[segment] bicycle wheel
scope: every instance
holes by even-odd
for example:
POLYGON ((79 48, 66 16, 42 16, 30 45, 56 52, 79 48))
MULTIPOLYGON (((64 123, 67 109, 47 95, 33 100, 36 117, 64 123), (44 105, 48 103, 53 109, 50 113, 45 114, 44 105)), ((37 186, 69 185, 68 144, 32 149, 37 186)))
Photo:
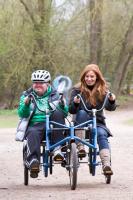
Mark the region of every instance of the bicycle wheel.
POLYGON ((96 159, 96 151, 90 148, 89 151, 89 170, 91 175, 92 173, 92 176, 95 176, 96 168, 96 163, 95 165, 96 159))
POLYGON ((44 169, 44 173, 45 177, 48 177, 48 159, 45 163, 44 169))
POLYGON ((28 171, 29 171, 27 167, 25 165, 24 167, 24 185, 26 185, 27 187, 29 180, 29 176, 28 173, 29 175, 28 171))
POLYGON ((88 153, 89 159, 89 171, 91 175, 93 171, 92 162, 92 150, 93 149, 89 148, 89 155, 88 153))
POLYGON ((25 164, 25 163, 27 159, 27 152, 26 154, 27 150, 27 146, 23 144, 23 158, 24 172, 24 185, 28 185, 29 179, 29 175, 28 171, 29 171, 25 164))
POLYGON ((50 174, 54 173, 53 172, 53 159, 51 154, 49 159, 50 161, 49 165, 50 163, 49 170, 50 174))
MULTIPOLYGON (((88 157, 89 164, 89 168, 90 174, 92 174, 93 177, 95 175, 96 167, 96 163, 95 165, 96 159, 96 150, 95 150, 91 148, 89 148, 89 156, 88 154, 89 158, 88 157)), ((93 137, 92 139, 92 135, 90 132, 90 143, 93 144, 94 142, 93 137)))
POLYGON ((110 184, 111 182, 111 175, 105 175, 105 180, 106 184, 110 184))
POLYGON ((76 145, 75 143, 71 143, 70 150, 69 155, 68 153, 69 157, 69 171, 70 185, 72 190, 75 190, 77 185, 77 178, 78 162, 78 157, 77 152, 76 145))

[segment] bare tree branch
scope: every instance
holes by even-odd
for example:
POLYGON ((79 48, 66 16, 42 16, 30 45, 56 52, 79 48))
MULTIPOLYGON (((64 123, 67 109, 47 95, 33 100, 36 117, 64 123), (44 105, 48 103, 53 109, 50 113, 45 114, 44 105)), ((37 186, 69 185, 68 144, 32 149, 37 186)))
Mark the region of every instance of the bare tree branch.
POLYGON ((124 41, 123 41, 119 56, 119 59, 115 69, 115 74, 113 78, 113 90, 116 92, 114 93, 120 94, 120 93, 122 89, 123 84, 127 76, 128 69, 129 67, 129 63, 132 58, 133 50, 133 17, 132 15, 128 29, 125 35, 124 41))
POLYGON ((22 3, 26 11, 30 17, 30 18, 34 25, 35 27, 37 24, 35 18, 34 20, 34 15, 33 14, 30 10, 28 6, 24 1, 25 0, 20 0, 20 3, 22 3))

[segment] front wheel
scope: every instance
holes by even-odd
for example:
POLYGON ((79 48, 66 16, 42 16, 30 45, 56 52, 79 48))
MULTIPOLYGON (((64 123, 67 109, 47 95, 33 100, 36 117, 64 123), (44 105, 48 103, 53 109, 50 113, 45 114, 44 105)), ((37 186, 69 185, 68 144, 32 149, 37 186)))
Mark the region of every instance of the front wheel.
POLYGON ((53 159, 51 154, 49 160, 50 161, 49 166, 50 164, 49 169, 50 174, 54 173, 53 172, 53 159))
POLYGON ((96 153, 97 155, 96 150, 94 150, 90 148, 89 151, 89 170, 91 175, 92 173, 92 176, 95 176, 96 170, 96 153))
POLYGON ((77 185, 77 178, 78 162, 78 158, 76 145, 75 143, 71 143, 70 146, 70 151, 68 155, 69 159, 68 162, 69 160, 69 171, 70 185, 72 190, 75 190, 77 185))

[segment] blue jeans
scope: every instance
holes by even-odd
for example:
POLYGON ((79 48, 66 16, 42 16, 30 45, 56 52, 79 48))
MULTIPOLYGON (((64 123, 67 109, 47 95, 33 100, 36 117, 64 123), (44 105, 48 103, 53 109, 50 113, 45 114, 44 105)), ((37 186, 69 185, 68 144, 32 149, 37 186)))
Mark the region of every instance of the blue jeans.
MULTIPOLYGON (((99 150, 105 149, 109 149, 108 138, 108 131, 106 130, 106 126, 105 128, 98 126, 97 127, 97 140, 99 148, 99 150)), ((76 125, 84 122, 90 119, 90 118, 86 111, 82 110, 79 110, 76 115, 76 120, 75 118, 76 122, 75 123, 76 125)))

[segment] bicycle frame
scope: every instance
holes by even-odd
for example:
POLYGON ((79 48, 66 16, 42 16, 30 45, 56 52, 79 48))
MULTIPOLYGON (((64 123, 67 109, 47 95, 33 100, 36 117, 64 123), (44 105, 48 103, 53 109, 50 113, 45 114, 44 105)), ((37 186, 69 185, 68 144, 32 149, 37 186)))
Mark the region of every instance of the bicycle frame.
MULTIPOLYGON (((107 94, 103 104, 102 108, 98 110, 96 109, 88 110, 83 102, 85 108, 87 112, 91 112, 92 114, 92 119, 85 122, 77 125, 75 127, 71 122, 70 126, 58 123, 54 121, 50 121, 50 111, 46 110, 46 141, 45 154, 43 154, 43 160, 44 172, 47 174, 48 167, 51 165, 48 163, 48 160, 49 152, 53 150, 57 147, 67 142, 79 142, 94 150, 93 152, 92 159, 92 163, 91 163, 94 168, 94 173, 91 174, 95 175, 95 166, 99 164, 97 162, 96 164, 97 150, 97 127, 96 116, 96 112, 101 110, 104 108, 108 95, 109 94, 107 94), (82 127, 84 126, 87 125, 87 127, 91 125, 92 127, 92 143, 88 142, 89 141, 82 140, 74 134, 75 130, 80 128, 83 129, 82 127), (68 136, 56 143, 51 145, 50 142, 49 135, 55 130, 69 130, 69 136, 68 136), (61 127, 62 128, 53 128, 49 127, 52 125, 57 125, 61 127)), ((81 101, 83 101, 82 97, 79 95, 78 95, 81 99, 81 101)), ((34 96, 32 96, 34 100, 35 102, 34 96)), ((38 108, 41 112, 45 112, 43 111, 42 111, 38 108)))
POLYGON ((96 118, 96 111, 97 110, 93 109, 93 119, 91 120, 89 120, 81 124, 74 126, 72 123, 70 126, 58 123, 54 121, 50 121, 50 117, 48 113, 46 113, 46 143, 45 154, 43 155, 44 163, 44 169, 45 171, 45 167, 49 167, 48 160, 49 152, 53 150, 57 147, 62 145, 63 144, 67 142, 79 142, 85 145, 90 148, 94 149, 94 157, 92 163, 94 166, 99 165, 96 163, 97 145, 97 135, 96 118), (85 140, 82 140, 74 134, 75 130, 79 128, 84 129, 81 127, 86 125, 88 126, 92 125, 92 129, 93 141, 94 141, 92 145, 90 142, 86 142, 85 140), (69 136, 68 136, 56 143, 51 145, 50 143, 49 136, 53 133, 51 132, 55 130, 69 130, 69 136), (62 128, 50 128, 51 125, 57 125, 61 127, 62 128))
POLYGON ((46 151, 44 156, 45 166, 48 166, 48 155, 49 151, 53 150, 54 148, 59 146, 66 142, 79 142, 94 150, 93 152, 92 159, 92 163, 91 163, 94 168, 94 172, 91 174, 95 175, 95 166, 99 165, 98 164, 96 161, 97 153, 97 128, 96 115, 97 111, 102 111, 100 110, 104 109, 108 96, 108 95, 112 95, 110 94, 112 93, 108 92, 105 98, 103 105, 99 110, 95 109, 89 110, 86 108, 86 106, 83 101, 82 97, 79 94, 78 96, 81 100, 84 106, 86 111, 92 113, 92 119, 80 124, 75 126, 71 123, 70 126, 69 126, 55 122, 56 121, 50 121, 49 119, 49 115, 47 111, 46 114, 46 151), (92 140, 93 142, 91 143, 84 140, 82 140, 74 134, 75 130, 79 128, 83 129, 81 128, 86 125, 91 125, 92 127, 92 140), (59 129, 64 130, 69 130, 69 136, 66 137, 62 140, 61 140, 55 144, 51 145, 50 144, 49 136, 50 132, 52 135, 52 130, 61 130, 59 129), (61 126, 61 128, 56 128, 50 129, 50 126, 51 124, 61 126))

